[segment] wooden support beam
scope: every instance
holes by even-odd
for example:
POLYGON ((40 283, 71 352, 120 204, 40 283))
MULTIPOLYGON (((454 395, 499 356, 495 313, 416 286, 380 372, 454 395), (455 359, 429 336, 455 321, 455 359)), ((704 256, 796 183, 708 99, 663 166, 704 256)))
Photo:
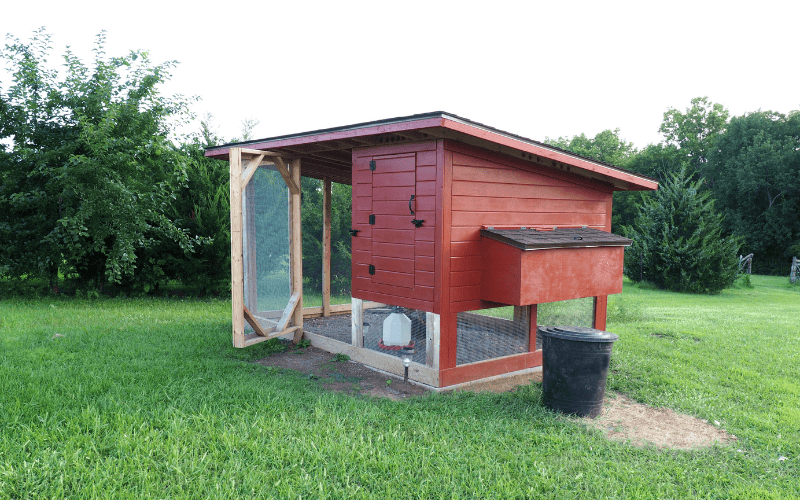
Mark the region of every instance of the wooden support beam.
POLYGON ((322 298, 323 316, 330 316, 331 273, 331 227, 332 223, 331 216, 331 207, 332 185, 330 179, 325 179, 323 183, 323 236, 322 234, 323 246, 322 279, 322 298))
POLYGON ((230 205, 231 239, 232 310, 232 326, 233 346, 239 348, 245 347, 244 330, 244 317, 242 313, 244 305, 243 272, 243 250, 242 229, 243 225, 242 216, 241 148, 230 148, 229 156, 230 174, 230 205))
POLYGON ((285 160, 290 160, 295 158, 293 156, 282 152, 278 152, 266 150, 256 150, 244 148, 239 148, 242 154, 253 155, 263 155, 269 157, 279 157, 285 160))
POLYGON ((279 331, 285 330, 296 309, 300 298, 300 292, 294 292, 291 296, 289 302, 284 310, 282 315, 276 326, 276 330, 279 331))
POLYGON ((256 156, 258 157, 250 160, 246 168, 242 174, 241 184, 243 190, 245 188, 255 173, 258 167, 261 163, 265 156, 264 154, 256 156))
POLYGON ((301 163, 299 158, 291 161, 291 175, 290 179, 294 186, 294 191, 287 180, 286 184, 290 186, 291 198, 291 238, 290 257, 292 294, 298 293, 299 297, 293 313, 293 325, 299 328, 295 331, 294 342, 299 342, 302 337, 303 317, 302 306, 303 302, 302 243, 301 216, 301 193, 299 187, 301 183, 301 163))
POLYGON ((253 334, 245 336, 244 347, 248 347, 252 345, 278 337, 292 333, 299 329, 299 327, 291 327, 279 332, 271 332, 266 336, 260 336, 253 334))
POLYGON ((254 330, 257 335, 263 337, 267 336, 267 332, 263 329, 255 316, 253 316, 247 307, 243 305, 244 318, 247 322, 254 330))
MULTIPOLYGON (((290 191, 293 195, 297 194, 299 197, 300 189, 300 183, 299 179, 295 181, 292 174, 289 171, 285 162, 279 157, 275 157, 274 160, 275 165, 278 171, 284 180, 290 191)), ((292 160, 291 164, 297 161, 299 166, 299 160, 292 160)))

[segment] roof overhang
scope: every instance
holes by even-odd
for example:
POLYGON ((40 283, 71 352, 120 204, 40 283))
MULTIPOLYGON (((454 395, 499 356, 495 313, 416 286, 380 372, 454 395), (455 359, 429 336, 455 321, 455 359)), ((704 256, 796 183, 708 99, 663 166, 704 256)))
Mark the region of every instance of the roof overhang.
POLYGON ((442 138, 489 150, 608 184, 618 191, 653 190, 659 186, 656 180, 606 163, 577 155, 543 143, 509 133, 449 113, 435 112, 350 125, 270 138, 228 144, 207 148, 205 156, 227 161, 230 149, 234 147, 275 152, 293 158, 302 158, 303 176, 322 179, 328 178, 335 182, 351 184, 352 149, 394 144, 417 142, 442 138))

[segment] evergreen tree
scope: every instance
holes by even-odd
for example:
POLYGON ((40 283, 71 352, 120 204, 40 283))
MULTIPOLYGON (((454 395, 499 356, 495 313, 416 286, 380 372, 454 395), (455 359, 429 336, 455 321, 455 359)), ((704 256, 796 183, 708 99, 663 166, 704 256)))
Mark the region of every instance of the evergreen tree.
POLYGON ((738 271, 738 261, 739 239, 733 236, 723 237, 723 216, 715 211, 710 191, 701 189, 703 180, 693 181, 685 168, 669 175, 654 196, 645 198, 632 225, 624 228, 625 234, 634 241, 625 254, 625 274, 633 280, 651 282, 659 288, 673 291, 710 294, 717 294, 723 289, 732 285, 738 271))

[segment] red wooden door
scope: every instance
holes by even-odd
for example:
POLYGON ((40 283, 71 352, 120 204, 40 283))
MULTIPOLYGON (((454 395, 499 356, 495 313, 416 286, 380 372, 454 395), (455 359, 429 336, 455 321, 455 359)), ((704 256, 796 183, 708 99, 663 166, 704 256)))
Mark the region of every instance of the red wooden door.
POLYGON ((434 180, 430 178, 436 172, 430 155, 421 155, 416 152, 363 156, 353 158, 353 228, 359 231, 353 239, 353 297, 362 298, 420 309, 431 310, 434 292, 433 271, 435 209, 434 180), (413 224, 414 220, 423 221, 420 228, 413 224))
POLYGON ((415 218, 412 214, 416 192, 415 154, 401 156, 379 157, 374 159, 375 169, 372 173, 372 218, 373 216, 371 263, 373 267, 371 278, 372 283, 408 289, 413 289, 415 284, 415 227, 411 221, 415 218))

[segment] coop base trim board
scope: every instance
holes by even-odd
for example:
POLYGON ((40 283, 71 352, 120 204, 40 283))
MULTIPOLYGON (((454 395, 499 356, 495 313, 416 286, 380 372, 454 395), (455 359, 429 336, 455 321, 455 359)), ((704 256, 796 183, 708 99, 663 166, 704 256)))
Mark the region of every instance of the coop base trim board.
POLYGON ((449 389, 453 386, 485 379, 504 374, 514 374, 519 371, 542 366, 542 350, 535 352, 520 354, 462 365, 440 371, 440 388, 449 389))
MULTIPOLYGON (((347 355, 353 360, 375 369, 398 376, 404 377, 404 367, 402 362, 398 357, 363 348, 356 347, 350 344, 305 331, 303 336, 310 341, 312 346, 319 348, 332 353, 339 353, 347 355)), ((433 387, 439 387, 439 372, 433 369, 420 364, 412 362, 409 368, 409 380, 433 387)))

